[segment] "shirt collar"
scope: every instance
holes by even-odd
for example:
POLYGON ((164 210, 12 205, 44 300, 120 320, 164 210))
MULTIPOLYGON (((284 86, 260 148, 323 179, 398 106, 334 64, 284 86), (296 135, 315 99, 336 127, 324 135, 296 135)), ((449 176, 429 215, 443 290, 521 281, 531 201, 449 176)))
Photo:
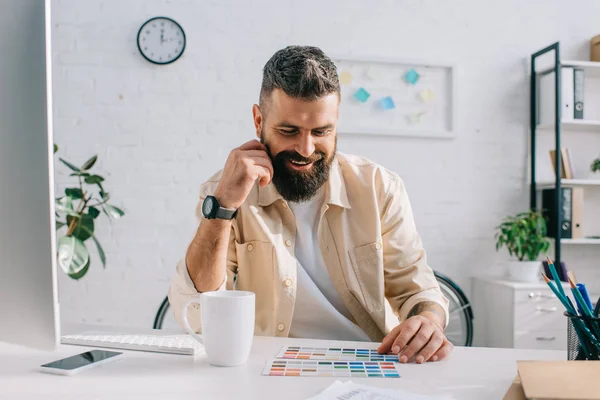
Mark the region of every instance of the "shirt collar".
MULTIPOLYGON (((342 176, 337 155, 332 163, 328 180, 325 184, 327 190, 326 194, 327 204, 350 209, 350 206, 344 180, 342 176)), ((259 195, 258 204, 259 206, 264 207, 269 206, 279 199, 284 200, 276 189, 273 183, 271 183, 264 187, 258 186, 259 195)))

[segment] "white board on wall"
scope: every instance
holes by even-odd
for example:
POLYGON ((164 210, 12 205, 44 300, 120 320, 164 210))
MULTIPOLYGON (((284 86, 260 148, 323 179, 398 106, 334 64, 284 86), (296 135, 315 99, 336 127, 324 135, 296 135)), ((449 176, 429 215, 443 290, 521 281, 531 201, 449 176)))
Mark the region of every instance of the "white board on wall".
POLYGON ((341 90, 341 105, 338 132, 342 134, 385 135, 436 138, 453 138, 455 134, 455 110, 456 106, 455 67, 451 65, 438 64, 365 57, 333 57, 340 78, 341 90), (364 90, 369 94, 366 100, 364 90))

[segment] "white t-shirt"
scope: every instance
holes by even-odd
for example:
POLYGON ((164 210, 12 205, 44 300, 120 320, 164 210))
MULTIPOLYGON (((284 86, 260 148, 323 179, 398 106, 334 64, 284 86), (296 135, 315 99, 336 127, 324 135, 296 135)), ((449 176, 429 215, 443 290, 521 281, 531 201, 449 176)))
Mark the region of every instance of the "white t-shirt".
POLYGON ((361 328, 351 320, 351 315, 335 288, 329 274, 320 250, 318 240, 318 224, 324 197, 323 187, 311 200, 301 203, 288 202, 288 204, 295 216, 297 230, 296 234, 295 253, 298 264, 297 273, 297 292, 292 322, 289 337, 354 341, 371 341, 361 328))

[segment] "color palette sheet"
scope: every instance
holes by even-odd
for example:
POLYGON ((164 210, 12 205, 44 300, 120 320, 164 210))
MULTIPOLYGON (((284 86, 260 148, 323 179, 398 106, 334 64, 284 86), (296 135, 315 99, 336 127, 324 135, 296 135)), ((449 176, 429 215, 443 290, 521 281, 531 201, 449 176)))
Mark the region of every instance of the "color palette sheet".
POLYGON ((267 363, 262 375, 269 376, 290 376, 313 377, 354 377, 401 378, 398 369, 399 363, 389 362, 349 361, 327 361, 305 360, 276 359, 267 363))
POLYGON ((304 347, 290 347, 283 347, 276 357, 281 359, 304 360, 333 361, 354 361, 387 362, 398 362, 398 356, 390 354, 378 354, 377 350, 353 348, 326 348, 304 347))

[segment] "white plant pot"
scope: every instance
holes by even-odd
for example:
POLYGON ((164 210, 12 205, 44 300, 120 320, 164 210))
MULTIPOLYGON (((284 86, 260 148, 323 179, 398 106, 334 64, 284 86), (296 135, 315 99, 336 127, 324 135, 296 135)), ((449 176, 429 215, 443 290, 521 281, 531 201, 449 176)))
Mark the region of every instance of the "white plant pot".
POLYGON ((541 261, 509 261, 507 265, 507 270, 509 279, 514 281, 525 282, 535 282, 540 281, 541 268, 542 264, 541 261))

